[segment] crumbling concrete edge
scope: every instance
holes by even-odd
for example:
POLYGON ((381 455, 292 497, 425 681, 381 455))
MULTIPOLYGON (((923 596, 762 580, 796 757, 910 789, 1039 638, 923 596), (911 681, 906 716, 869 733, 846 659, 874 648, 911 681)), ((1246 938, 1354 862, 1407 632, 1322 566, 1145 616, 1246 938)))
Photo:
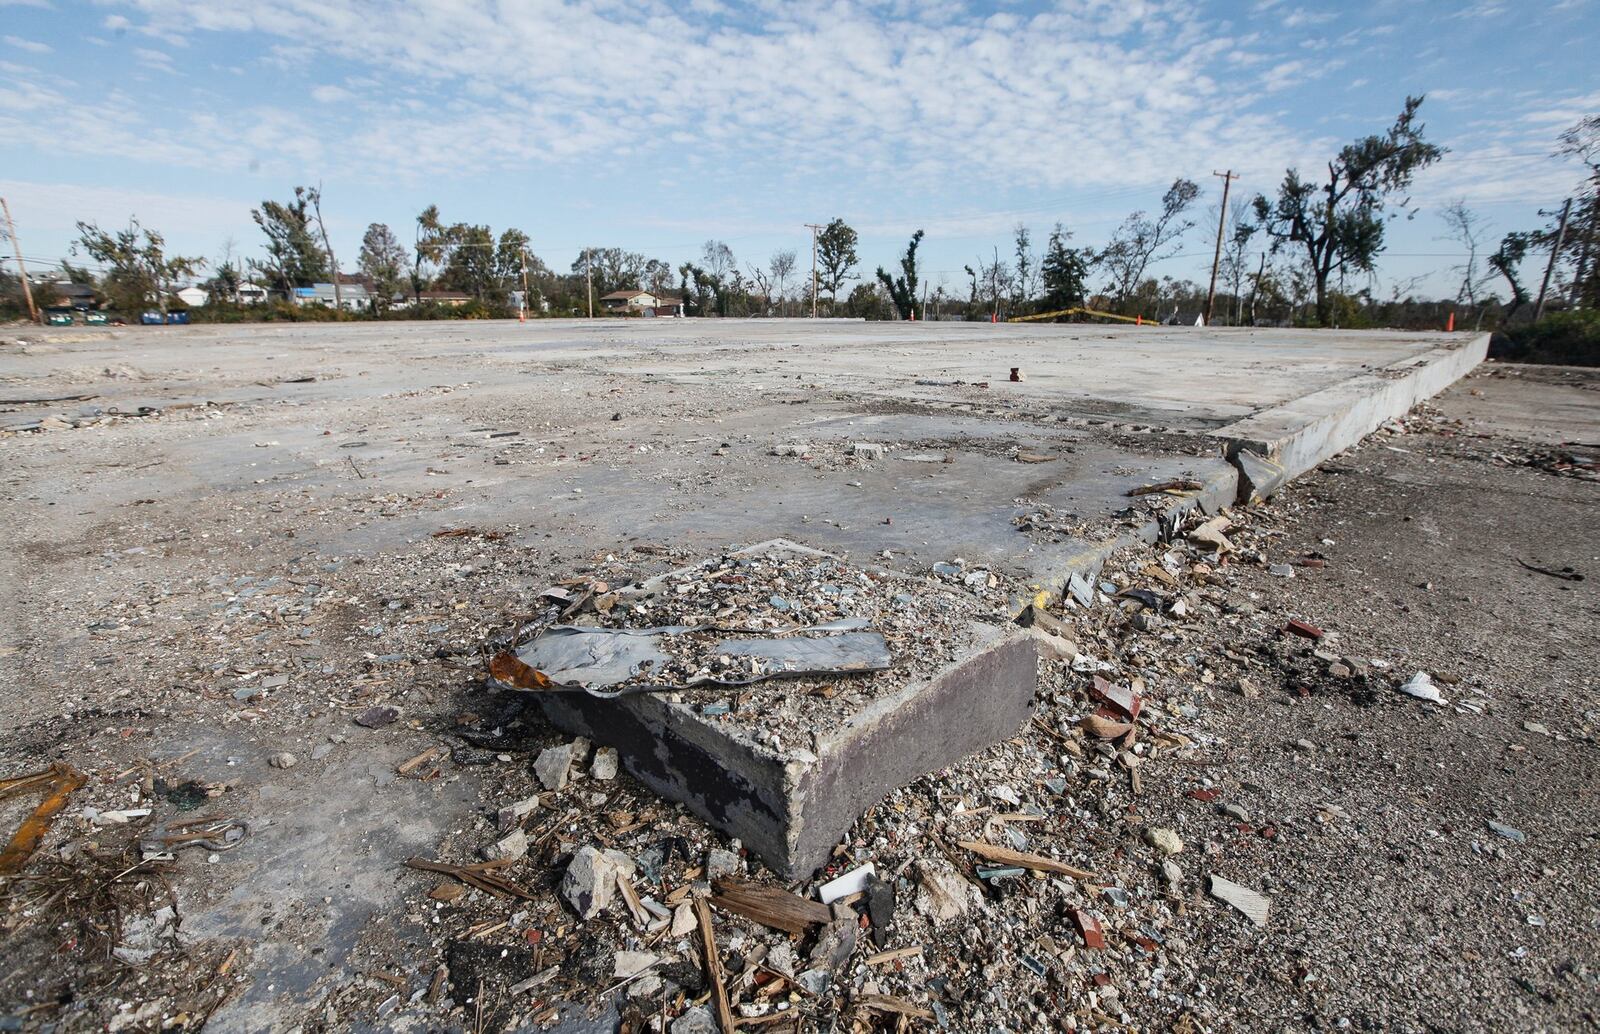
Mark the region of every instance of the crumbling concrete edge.
POLYGON ((1235 466, 1227 466, 1202 479, 1200 489, 1175 497, 1161 510, 1142 524, 1088 546, 1055 562, 1050 573, 1032 586, 1030 591, 1012 596, 1008 602, 1009 616, 1014 619, 1031 605, 1045 606, 1066 597, 1066 585, 1074 575, 1095 580, 1111 554, 1129 546, 1152 543, 1172 537, 1177 527, 1187 515, 1196 510, 1212 515, 1235 502, 1238 492, 1239 473, 1235 466))
POLYGON ((1247 504, 1268 498, 1291 479, 1355 444, 1387 422, 1405 414, 1419 402, 1440 393, 1476 367, 1486 357, 1490 334, 1479 334, 1461 343, 1441 346, 1271 408, 1212 432, 1221 443, 1224 456, 1240 471, 1238 503, 1247 504))

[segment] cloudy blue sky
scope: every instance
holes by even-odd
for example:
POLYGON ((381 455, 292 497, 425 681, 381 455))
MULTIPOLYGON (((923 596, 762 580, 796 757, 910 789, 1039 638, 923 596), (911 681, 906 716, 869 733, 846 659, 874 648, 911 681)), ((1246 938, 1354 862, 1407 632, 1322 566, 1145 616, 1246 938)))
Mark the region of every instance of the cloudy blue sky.
MULTIPOLYGON (((817 2, 413 0, 404 4, 337 0, 0 0, 0 192, 11 202, 28 255, 47 262, 66 254, 77 218, 118 225, 135 213, 181 251, 215 257, 229 237, 246 257, 260 250, 249 207, 302 183, 322 183, 335 248, 349 269, 367 223, 386 221, 407 241, 416 212, 436 202, 447 220, 524 228, 547 263, 564 268, 585 244, 618 245, 679 263, 709 237, 726 239, 743 262, 810 245, 802 224, 842 216, 861 231, 864 264, 890 263, 912 229, 926 228, 925 265, 961 291, 962 268, 1027 222, 1038 240, 1060 219, 1079 243, 1102 243, 1129 210, 1152 205, 1175 175, 1199 180, 1212 213, 1219 193, 1212 170, 1236 169, 1235 197, 1273 188, 1287 164, 1313 171, 1343 141, 1387 126, 1407 93, 1425 93, 1428 134, 1453 152, 1415 188, 1416 218, 1395 226, 1380 285, 1432 273, 1425 286, 1445 292, 1453 252, 1437 214, 1444 202, 1462 197, 1499 232, 1529 225, 1573 189, 1577 170, 1549 157, 1559 130, 1600 107, 1600 0, 1407 0, 1184 2, 1165 0, 1065 0, 1059 3, 817 2)), ((1211 244, 1202 227, 1159 272, 1203 279, 1211 244)))

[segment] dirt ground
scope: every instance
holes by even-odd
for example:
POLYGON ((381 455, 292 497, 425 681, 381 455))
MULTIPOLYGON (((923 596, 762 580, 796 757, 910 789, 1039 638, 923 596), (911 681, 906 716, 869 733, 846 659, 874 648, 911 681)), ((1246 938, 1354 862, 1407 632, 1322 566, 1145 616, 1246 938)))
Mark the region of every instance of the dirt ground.
MULTIPOLYGON (((1107 566, 1108 587, 1159 591, 1159 609, 1109 597, 1055 612, 1079 650, 1043 664, 1039 718, 1009 741, 898 792, 858 822, 826 876, 871 860, 896 899, 887 925, 872 910, 793 940, 719 910, 715 929, 739 1014, 781 1029, 1122 1030, 1554 1030, 1600 1026, 1600 802, 1596 802, 1596 456, 1600 454, 1600 377, 1589 371, 1487 365, 1435 401, 1301 478, 1268 504, 1232 513, 1234 553, 1221 559, 1184 540, 1126 551, 1107 566), (1108 743, 1082 731, 1094 669, 1144 694, 1139 740, 1108 743), (953 844, 965 838, 1050 856, 1095 872, 1092 879, 992 872, 953 844), (1262 927, 1207 892, 1212 874, 1271 897, 1262 927), (1431 704, 1396 691, 1417 670, 1430 673, 1448 704, 1431 704), (1104 926, 1105 948, 1084 943, 1080 912, 1104 926), (1182 841, 1164 871, 1153 829, 1182 841), (1317 641, 1282 632, 1291 618, 1322 630, 1317 641)), ((223 410, 160 416, 193 424, 182 448, 204 449, 206 420, 260 444, 262 492, 234 490, 238 448, 214 496, 175 506, 136 448, 84 428, 49 430, 12 457, 0 680, 7 777, 63 761, 86 775, 24 872, 0 889, 0 1010, 10 1028, 68 1030, 712 1030, 697 932, 678 922, 710 869, 773 882, 732 843, 623 776, 541 787, 531 762, 565 739, 510 695, 485 689, 483 648, 527 614, 529 589, 563 577, 641 578, 699 558, 695 550, 633 541, 610 552, 571 548, 525 521, 491 520, 458 495, 460 457, 420 463, 400 493, 367 484, 359 446, 311 480, 287 478, 268 434, 308 434, 285 408, 266 433, 223 410), (621 902, 585 922, 560 891, 573 852, 587 844, 622 851, 671 921, 632 918, 621 902), (499 835, 497 809, 533 797, 528 855, 502 870, 528 897, 499 898, 405 866, 408 858, 467 863, 499 835), (109 465, 122 497, 85 495, 109 465), (631 980, 622 951, 650 957, 651 970, 631 980)), ((649 488, 687 510, 701 482, 668 466, 649 488)), ((330 443, 367 442, 377 410, 348 419, 330 443)), ((665 398, 652 415, 687 422, 705 419, 681 399, 665 398)), ((34 802, 0 802, 9 830, 34 802)), ((505 413, 469 414, 505 427, 505 413)))

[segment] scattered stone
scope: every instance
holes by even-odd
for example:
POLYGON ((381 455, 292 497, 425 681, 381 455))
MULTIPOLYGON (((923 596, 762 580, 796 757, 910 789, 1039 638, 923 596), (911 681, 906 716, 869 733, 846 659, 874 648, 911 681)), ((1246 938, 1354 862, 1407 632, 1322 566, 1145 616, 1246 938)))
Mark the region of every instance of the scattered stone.
POLYGON ((294 767, 297 763, 298 759, 293 753, 287 752, 279 752, 270 756, 268 760, 271 767, 282 769, 288 769, 294 767))
POLYGON ((534 764, 535 774, 545 789, 553 791, 564 789, 569 779, 574 757, 574 742, 543 749, 534 764))
POLYGON ((1266 925, 1271 899, 1251 889, 1213 874, 1209 879, 1209 893, 1214 897, 1233 907, 1250 919, 1256 926, 1262 927, 1266 925))
POLYGON ((1308 739, 1303 738, 1296 740, 1295 747, 1303 752, 1314 752, 1316 749, 1316 744, 1308 739))
POLYGON ((887 447, 881 444, 859 442, 853 444, 850 449, 851 455, 868 461, 879 460, 883 459, 887 451, 887 447))
POLYGON ((501 808, 496 813, 497 828, 500 832, 505 833, 518 826, 539 807, 539 799, 536 795, 501 808))
POLYGON ((1184 844, 1176 832, 1167 828, 1153 827, 1146 830, 1144 836, 1147 842, 1163 856, 1171 856, 1182 852, 1184 844))
POLYGON ((710 1008, 706 1006, 695 1006, 682 1013, 671 1023, 670 1034, 720 1034, 717 1022, 710 1008))
POLYGON ((937 859, 923 859, 916 863, 918 882, 915 904, 917 911, 935 922, 945 922, 964 914, 970 905, 969 884, 948 862, 937 859))
POLYGON ((1295 573, 1293 567, 1287 564, 1274 564, 1269 566, 1268 573, 1276 577, 1291 579, 1295 577, 1295 573))
POLYGON ((1507 840, 1517 843, 1526 843, 1526 835, 1520 829, 1492 820, 1488 820, 1487 825, 1491 832, 1507 840))
POLYGON ((396 721, 400 714, 399 708, 388 705, 373 705, 362 712, 354 719, 355 723, 366 728, 382 728, 396 721))
POLYGON ((637 975, 654 966, 660 961, 660 957, 648 952, 623 950, 616 953, 613 976, 617 979, 624 979, 637 975))
POLYGON ((560 894, 582 919, 592 919, 608 906, 616 892, 616 880, 619 873, 631 878, 635 871, 634 863, 621 852, 610 850, 602 851, 586 844, 575 852, 560 886, 560 894))
POLYGON ((743 859, 735 852, 719 848, 713 848, 708 852, 706 868, 707 879, 715 879, 722 876, 734 876, 742 874, 744 867, 743 859))
POLYGON ((677 906, 673 913, 670 929, 670 936, 674 938, 684 937, 692 933, 697 929, 698 923, 692 904, 686 901, 677 906))
POLYGON ((500 861, 513 861, 526 856, 529 844, 525 831, 518 828, 501 839, 484 847, 480 852, 487 860, 500 861))
POLYGON ((602 747, 596 751, 591 764, 591 777, 598 781, 612 781, 618 773, 619 761, 618 751, 611 747, 602 747))

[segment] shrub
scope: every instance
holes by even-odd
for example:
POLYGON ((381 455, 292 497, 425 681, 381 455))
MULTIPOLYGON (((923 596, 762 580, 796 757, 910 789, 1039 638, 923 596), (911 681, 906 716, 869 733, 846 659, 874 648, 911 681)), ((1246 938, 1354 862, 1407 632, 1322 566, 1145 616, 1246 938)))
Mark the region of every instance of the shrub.
POLYGON ((1600 310, 1575 310, 1547 315, 1536 323, 1519 325, 1496 334, 1492 340, 1490 354, 1495 358, 1519 362, 1585 366, 1600 366, 1600 310))

